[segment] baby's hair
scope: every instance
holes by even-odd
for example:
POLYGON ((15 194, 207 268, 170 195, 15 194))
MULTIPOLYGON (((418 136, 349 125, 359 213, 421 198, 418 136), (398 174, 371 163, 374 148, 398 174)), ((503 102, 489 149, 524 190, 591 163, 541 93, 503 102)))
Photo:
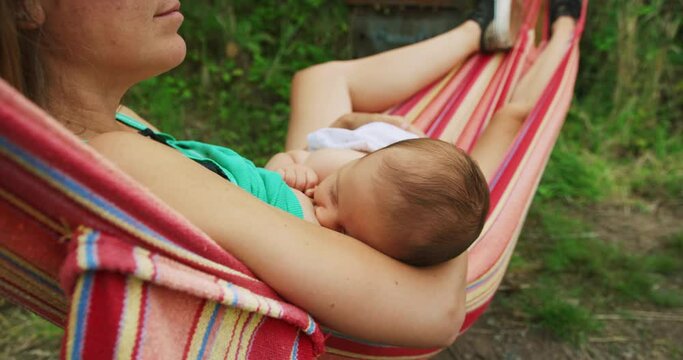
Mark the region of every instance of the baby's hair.
POLYGON ((408 245, 409 250, 397 260, 416 266, 429 266, 449 260, 465 251, 479 235, 483 227, 489 208, 489 194, 487 182, 475 161, 463 151, 455 146, 443 141, 426 138, 399 141, 375 153, 385 152, 377 179, 386 186, 387 182, 394 188, 390 191, 396 195, 387 199, 389 209, 386 214, 392 239, 408 245), (409 151, 413 156, 399 156, 402 151, 409 151))

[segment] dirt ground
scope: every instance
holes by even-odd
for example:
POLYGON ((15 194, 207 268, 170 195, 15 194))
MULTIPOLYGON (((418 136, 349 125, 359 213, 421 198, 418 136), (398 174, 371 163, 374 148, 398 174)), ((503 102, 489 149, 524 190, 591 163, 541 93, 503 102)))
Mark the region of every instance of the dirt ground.
MULTIPOLYGON (((507 359, 512 360, 525 359, 683 359, 683 348, 679 342, 683 337, 683 311, 661 313, 654 311, 643 312, 637 319, 627 319, 604 320, 605 326, 600 337, 590 337, 585 344, 577 346, 558 341, 536 329, 532 329, 529 324, 508 317, 507 313, 496 310, 495 301, 488 312, 465 334, 457 340, 455 345, 438 355, 435 360, 466 359, 507 359)), ((618 315, 605 313, 605 317, 618 315)))
MULTIPOLYGON (((466 359, 678 359, 683 359, 683 308, 673 309, 639 308, 615 309, 614 313, 596 314, 603 323, 603 328, 599 336, 591 336, 581 345, 573 345, 557 340, 500 306, 501 299, 506 296, 504 291, 499 291, 491 306, 470 330, 458 339, 454 345, 437 356, 435 360, 466 359), (624 312, 628 312, 630 316, 623 316, 624 312)), ((655 207, 636 212, 632 208, 621 206, 607 206, 596 209, 583 218, 593 224, 596 232, 602 239, 619 243, 627 251, 647 251, 658 246, 657 239, 683 231, 683 203, 659 208, 655 207)), ((515 286, 506 278, 500 288, 509 288, 515 286)), ((515 282, 524 280, 513 277, 515 282)))

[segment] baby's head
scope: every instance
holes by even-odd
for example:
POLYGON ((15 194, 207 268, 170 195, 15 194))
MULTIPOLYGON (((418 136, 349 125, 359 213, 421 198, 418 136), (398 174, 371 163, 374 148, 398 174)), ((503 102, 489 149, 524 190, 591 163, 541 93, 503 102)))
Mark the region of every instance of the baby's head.
POLYGON ((453 258, 465 251, 481 232, 489 206, 489 196, 487 184, 476 163, 460 149, 443 141, 422 138, 398 142, 346 165, 324 180, 315 191, 314 201, 316 216, 323 226, 346 233, 390 256, 409 264, 420 266, 433 265, 453 258))

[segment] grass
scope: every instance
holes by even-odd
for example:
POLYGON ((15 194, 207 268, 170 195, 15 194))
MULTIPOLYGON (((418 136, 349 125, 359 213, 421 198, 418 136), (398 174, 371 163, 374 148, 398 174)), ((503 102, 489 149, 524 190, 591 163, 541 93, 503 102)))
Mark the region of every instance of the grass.
POLYGON ((61 335, 63 331, 56 326, 46 321, 34 314, 28 313, 13 306, 0 298, 0 327, 2 330, 2 336, 0 336, 0 358, 9 360, 12 359, 54 359, 60 346, 61 335))
POLYGON ((634 253, 598 237, 589 221, 565 206, 538 200, 529 217, 529 221, 509 270, 511 281, 526 283, 522 290, 503 295, 502 304, 505 309, 521 309, 525 320, 541 331, 547 332, 557 339, 579 345, 584 342, 588 335, 599 333, 603 324, 592 315, 603 312, 612 312, 620 308, 641 308, 675 309, 683 307, 683 292, 680 285, 683 281, 683 264, 680 260, 683 256, 683 232, 659 240, 661 245, 645 253, 634 253))

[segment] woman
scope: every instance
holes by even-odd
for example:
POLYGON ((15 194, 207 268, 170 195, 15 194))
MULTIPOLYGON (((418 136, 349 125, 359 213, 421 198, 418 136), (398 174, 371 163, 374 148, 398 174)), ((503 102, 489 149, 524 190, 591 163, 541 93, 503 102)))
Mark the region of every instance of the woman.
MULTIPOLYGON (((172 149, 143 137, 114 119, 124 93, 136 83, 169 70, 181 63, 185 55, 185 43, 177 32, 183 20, 177 0, 2 0, 0 7, 0 75, 48 111, 68 128, 182 214, 222 246, 244 262, 261 278, 285 298, 310 312, 318 321, 346 334, 372 341, 415 347, 447 346, 455 339, 464 317, 466 255, 436 267, 416 268, 405 265, 341 234, 305 222, 265 204, 172 149)), ((391 53, 364 60, 329 64, 305 70, 294 79, 292 121, 287 147, 302 147, 302 136, 308 131, 324 126, 349 111, 376 111, 417 90, 478 49, 482 25, 469 21, 456 29, 439 37, 399 51, 401 66, 411 62, 422 62, 422 53, 433 51, 431 70, 404 78, 405 82, 370 86, 374 81, 369 70, 376 71, 379 63, 386 69, 399 58, 391 53), (312 78, 323 73, 338 84, 325 93, 313 84, 312 78), (378 96, 377 91, 396 88, 401 90, 387 97, 378 96), (324 109, 314 105, 330 99, 334 105, 324 109), (374 95, 377 100, 364 102, 374 95)), ((350 117, 352 125, 372 120, 364 114, 350 117)))

